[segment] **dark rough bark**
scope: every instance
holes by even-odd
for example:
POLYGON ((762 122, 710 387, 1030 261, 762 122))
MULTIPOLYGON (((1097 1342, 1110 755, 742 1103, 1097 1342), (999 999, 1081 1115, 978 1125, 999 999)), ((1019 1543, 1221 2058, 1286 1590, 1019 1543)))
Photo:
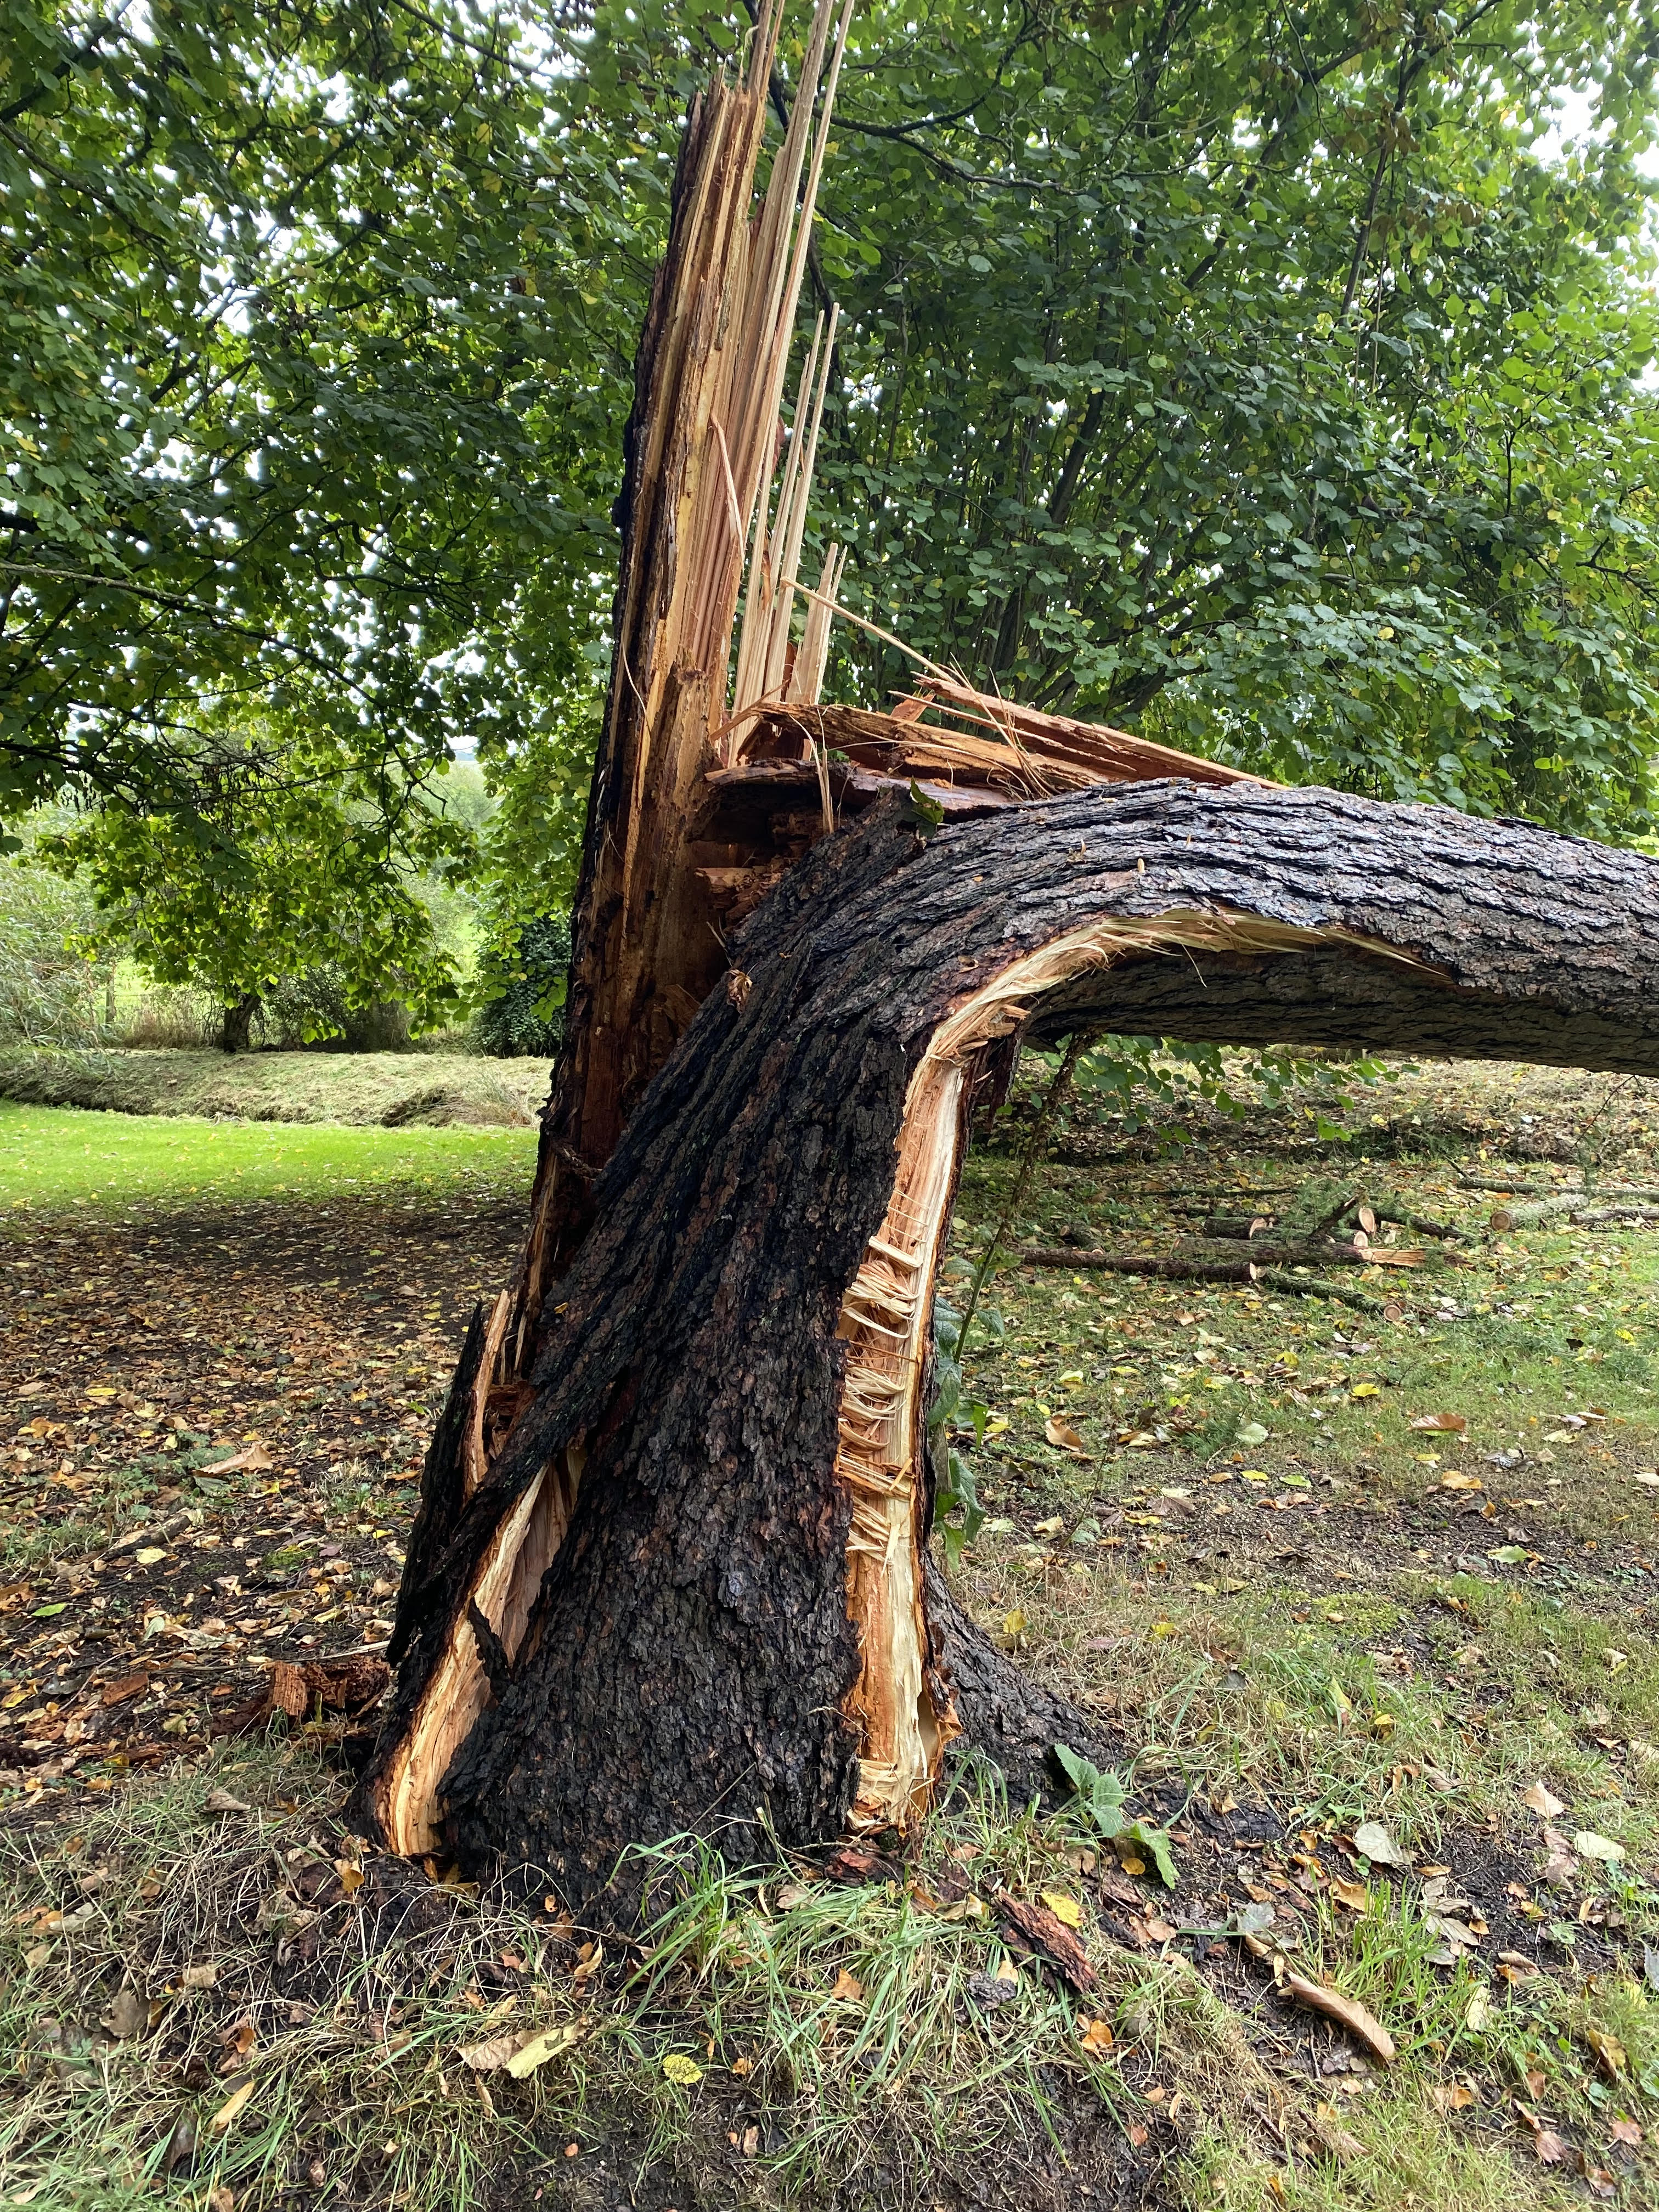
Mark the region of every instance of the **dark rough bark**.
MULTIPOLYGON (((576 1507, 502 1687, 453 1760, 445 1790, 453 1837, 469 1864, 532 1864, 577 1904, 597 1894, 623 1845, 688 1828, 720 1832, 738 1858, 763 1848, 763 1823, 791 1845, 835 1837, 850 1804, 859 1747, 842 1711, 859 1663, 846 1598, 847 1500, 835 1474, 841 1301, 889 1200, 908 1078, 945 1015, 1018 959, 1103 916, 1170 926, 1170 915, 1223 912, 1322 935, 1254 953, 1139 946, 1085 969, 1031 1004, 1026 1034, 1053 1038, 1078 1024, 1197 1039, 1350 1044, 1659 1073, 1659 867, 1637 855, 1425 808, 1392 808, 1322 792, 1208 791, 1169 783, 1099 790, 942 830, 923 848, 889 805, 810 854, 732 942, 732 988, 716 989, 647 1094, 593 1193, 594 1224, 562 1281, 552 1286, 532 1402, 445 1541, 413 1551, 398 1622, 404 1658, 387 1753, 407 1721, 493 1533, 527 1486, 574 1440, 586 1451, 576 1507)), ((1025 1785, 1072 1716, 1031 1690, 933 1585, 931 1632, 969 1731, 1025 1785)))

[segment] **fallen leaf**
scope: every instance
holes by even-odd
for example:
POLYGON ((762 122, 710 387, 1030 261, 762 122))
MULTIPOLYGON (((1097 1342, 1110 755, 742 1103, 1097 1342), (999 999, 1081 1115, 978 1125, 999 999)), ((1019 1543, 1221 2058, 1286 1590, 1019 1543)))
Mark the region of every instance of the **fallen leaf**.
POLYGON ((512 2031, 460 2046, 459 2055, 463 2063, 474 2071, 481 2073, 502 2069, 529 2039, 528 2031, 512 2031))
POLYGON ((1626 1858, 1626 1847, 1609 1838, 1595 1832, 1584 1831, 1575 1834, 1573 1840, 1574 1849, 1581 1857, 1608 1863, 1615 1863, 1626 1858))
POLYGON ((252 1808, 248 1804, 225 1790, 216 1788, 209 1795, 205 1802, 205 1809, 210 1813, 223 1814, 247 1814, 252 1808))
POLYGON ((1561 2137, 1550 2130, 1540 2128, 1534 2134, 1533 2145, 1535 2157, 1541 2164, 1553 2165, 1562 2162, 1567 2155, 1568 2147, 1561 2137))
POLYGON ((1058 1892, 1043 1892, 1042 1895, 1043 1902, 1065 1927, 1075 1929, 1081 1925, 1082 1912, 1080 1904, 1067 1893, 1058 1892))
POLYGON ((864 1998, 864 1989, 860 1982, 844 1967, 838 1971, 835 1984, 830 1993, 832 2001, 859 2002, 864 1998))
POLYGON ((187 1990, 210 1990, 216 1984, 217 1964, 207 1963, 185 1967, 179 1977, 181 1987, 187 1990))
POLYGON ((1474 1475, 1455 1469, 1444 1472, 1440 1478, 1440 1486, 1444 1489, 1457 1491, 1480 1491, 1485 1486, 1481 1479, 1474 1475))
POLYGON ((149 1686, 150 1676, 145 1672, 135 1672, 117 1681, 105 1685, 100 1693, 102 1705, 109 1708, 145 1693, 149 1686))
POLYGON ((1462 1434, 1467 1431, 1468 1425, 1467 1419, 1462 1415, 1449 1413, 1439 1413, 1414 1418, 1409 1424, 1411 1430, 1420 1432, 1462 1434))
POLYGON ((1394 2039, 1364 2005, 1322 1984, 1314 1982, 1287 1968, 1277 1978, 1280 1990, 1309 2008, 1318 2011, 1346 2028, 1383 2063, 1391 2063, 1397 2054, 1394 2039))
POLYGON ((364 1877, 361 1867, 349 1861, 338 1860, 334 1863, 343 1893, 348 1896, 354 1894, 362 1885, 364 1877))
POLYGON ((1113 2030, 1106 2019, 1081 2016, 1079 2021, 1081 2047, 1091 2055, 1097 2055, 1110 2049, 1115 2041, 1113 2030))
POLYGON ((1476 2102, 1474 2093, 1466 2083, 1450 2083, 1437 2086, 1431 2092, 1432 2100, 1442 2112, 1467 2109, 1476 2102))
POLYGON ((524 2079, 556 2056, 572 2048, 580 2039, 580 2027, 573 2022, 532 2034, 506 2060, 506 2069, 514 2079, 524 2079))
POLYGON ((228 2185, 217 2182, 209 2189, 205 2201, 207 2212, 235 2212, 236 2199, 233 2191, 228 2185))
POLYGON ((1565 1811, 1565 1805, 1540 1781, 1532 1784, 1522 1793, 1522 1802, 1547 1820, 1553 1820, 1565 1811))
POLYGON ((253 2080, 250 2079, 241 2083, 226 2101, 211 2116, 209 2124, 212 2132, 223 2132, 228 2129, 252 2099, 255 2087, 253 2080))
POLYGON ((1376 1820, 1368 1820, 1359 1824, 1353 1832, 1356 1850, 1373 1863, 1397 1867, 1409 1867, 1410 1859, 1401 1851, 1382 1823, 1376 1820))
POLYGON ((1340 1877, 1333 1877, 1329 1884, 1329 1894, 1339 1904, 1355 1913, 1363 1913, 1369 1908, 1370 1893, 1365 1883, 1340 1877))
POLYGON ((1488 1992, 1483 1986, 1477 1986, 1472 1994, 1465 2013, 1465 2026, 1473 2032, 1480 2033, 1488 2026, 1493 2016, 1493 2010, 1488 1992))
POLYGON ((1609 2133, 1614 2142, 1632 2148, 1641 2148, 1644 2139, 1643 2130, 1638 2123, 1626 2118, 1611 2122, 1609 2133))
POLYGON ((1247 1449, 1253 1449, 1267 1441, 1270 1433, 1267 1427, 1259 1422, 1252 1421, 1243 1425, 1236 1433, 1235 1442, 1247 1449))
POLYGON ((693 2086, 702 2078, 703 2069, 686 2053, 671 2052, 662 2059, 662 2072, 668 2080, 684 2087, 693 2086))
POLYGON ((812 1893, 810 1889, 798 1883, 781 1884, 772 1899, 775 1911, 787 1913, 811 1901, 812 1893))
POLYGON ((1592 2026, 1585 2029, 1586 2039, 1605 2072, 1610 2079, 1615 2079, 1625 2072, 1628 2061, 1626 2048, 1617 2038, 1592 2026))
POLYGON ((1091 1458, 1081 1437, 1073 1427, 1058 1417, 1051 1417, 1045 1421, 1045 1435, 1049 1443, 1075 1456, 1086 1460, 1091 1458))
POLYGON ((149 2005, 130 1984, 118 1990, 104 2017, 112 2033, 119 2039, 125 2040, 135 2037, 149 2026, 149 2005))
POLYGON ((1316 2107, 1311 2124, 1311 2131, 1320 2145, 1341 2163, 1364 2154, 1364 2145, 1340 2123, 1334 2106, 1327 2103, 1316 2107))
POLYGON ((264 1472, 274 1468, 275 1462, 259 1443, 255 1443, 247 1446, 240 1452, 223 1460, 202 1466, 197 1472, 211 1476, 221 1476, 234 1472, 264 1472))

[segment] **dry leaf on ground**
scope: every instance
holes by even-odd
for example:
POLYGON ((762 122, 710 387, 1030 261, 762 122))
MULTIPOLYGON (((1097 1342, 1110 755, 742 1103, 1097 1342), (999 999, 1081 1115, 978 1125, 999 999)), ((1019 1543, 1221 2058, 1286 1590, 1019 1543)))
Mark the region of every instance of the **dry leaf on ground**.
POLYGON ((1392 2063, 1397 2054, 1393 2038, 1365 2006, 1324 1984, 1316 1983, 1286 1967, 1276 1974, 1279 1989, 1293 2000, 1341 2025, 1385 2064, 1392 2063))
POLYGON ((556 2056, 571 2049, 580 2039, 580 2027, 573 2022, 532 2034, 506 2061, 506 2069, 514 2079, 524 2079, 556 2056))
POLYGON ((1547 1820, 1553 1820, 1565 1811, 1565 1806, 1540 1781, 1534 1783, 1521 1794, 1522 1803, 1547 1820))
POLYGON ((1357 1850, 1373 1863, 1397 1867, 1407 1867, 1411 1863, 1409 1857, 1401 1851, 1382 1824, 1375 1820, 1369 1820, 1359 1824, 1354 1832, 1354 1843, 1357 1850))
POLYGON ((1049 1418, 1045 1422, 1045 1436, 1050 1444, 1075 1456, 1086 1460, 1091 1457, 1082 1438, 1076 1430, 1065 1421, 1057 1418, 1049 1418))
POLYGON ((1626 1856, 1625 1847, 1613 1840, 1595 1832, 1583 1831, 1577 1832, 1573 1838, 1574 1849, 1581 1857, 1611 1864, 1623 1859, 1626 1856))
POLYGON ((222 2132, 227 2130, 246 2106, 253 2095, 255 2083, 250 2079, 241 2083, 227 2100, 212 2115, 209 2124, 211 2132, 222 2132))

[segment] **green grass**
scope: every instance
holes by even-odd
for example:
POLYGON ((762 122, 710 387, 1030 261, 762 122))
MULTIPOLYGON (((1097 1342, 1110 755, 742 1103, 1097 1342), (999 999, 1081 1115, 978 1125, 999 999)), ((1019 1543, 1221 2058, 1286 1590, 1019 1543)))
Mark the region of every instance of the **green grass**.
POLYGON ((260 1051, 229 1055, 211 1048, 0 1048, 0 1096, 17 1103, 149 1115, 290 1122, 398 1126, 530 1127, 547 1092, 550 1064, 544 1059, 503 1060, 424 1047, 399 1052, 260 1051))
POLYGON ((527 1190, 535 1158, 535 1130, 398 1128, 212 1121, 179 1117, 116 1115, 0 1103, 0 1211, 127 1210, 282 1197, 364 1196, 396 1187, 432 1189, 480 1182, 527 1190))

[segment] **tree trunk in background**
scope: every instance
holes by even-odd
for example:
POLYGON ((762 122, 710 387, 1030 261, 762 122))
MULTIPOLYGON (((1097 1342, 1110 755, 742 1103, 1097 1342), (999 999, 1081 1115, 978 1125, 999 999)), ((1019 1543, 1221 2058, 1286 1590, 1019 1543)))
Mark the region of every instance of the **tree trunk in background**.
POLYGON ((260 1004, 258 994, 250 992, 224 1007, 221 1040, 222 1048, 228 1054, 244 1052, 249 1048, 252 1021, 260 1004))
POLYGON ((365 1788, 383 1832, 405 1850, 451 1843, 471 1868, 524 1867, 594 1914, 627 1911, 629 1884, 605 1896, 624 1847, 688 1828, 719 1836, 731 1856, 914 1823, 926 1806, 946 1741, 965 1730, 1028 1783, 1066 1717, 964 1621, 928 1567, 924 1419, 933 1288, 958 1169, 969 1085, 988 1046, 1015 1030, 1041 1043, 1084 1026, 1226 1042, 1343 1045, 1659 1073, 1659 866, 1640 856, 1426 808, 1394 808, 1324 793, 1164 784, 1085 793, 942 829, 924 845, 893 801, 812 851, 732 940, 732 966, 641 1102, 589 1200, 591 1226, 549 1297, 541 1345, 509 1437, 492 1462, 483 1452, 488 1378, 508 1301, 476 1321, 434 1449, 391 1654, 400 1667, 394 1712, 365 1788))

